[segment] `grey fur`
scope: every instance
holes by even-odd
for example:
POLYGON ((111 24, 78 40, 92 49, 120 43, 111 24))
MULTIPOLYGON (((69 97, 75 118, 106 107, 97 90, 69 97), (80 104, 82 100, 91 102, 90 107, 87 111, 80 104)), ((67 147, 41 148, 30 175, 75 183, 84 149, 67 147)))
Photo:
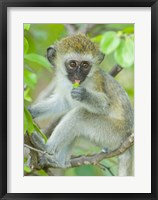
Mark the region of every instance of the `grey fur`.
MULTIPOLYGON (((134 122, 133 115, 133 111, 128 96, 124 90, 114 78, 100 70, 96 70, 91 76, 86 78, 79 88, 73 88, 71 83, 68 82, 66 75, 58 70, 56 77, 57 86, 55 92, 49 99, 30 108, 33 117, 38 117, 47 115, 49 113, 61 115, 65 113, 51 134, 46 145, 40 144, 44 141, 37 139, 34 140, 35 145, 46 150, 48 153, 52 154, 52 162, 56 162, 61 167, 68 166, 71 153, 71 149, 73 146, 75 139, 82 136, 87 138, 99 146, 108 149, 108 151, 112 151, 119 147, 123 142, 133 131, 133 126, 134 122), (94 78, 96 71, 104 81, 103 91, 98 92, 96 88, 96 83, 94 82, 94 78), (65 85, 60 83, 61 78, 65 85)), ((132 163, 132 157, 128 150, 124 154, 119 157, 120 164, 119 175, 123 176, 132 175, 132 173, 129 169, 129 163, 132 163)))

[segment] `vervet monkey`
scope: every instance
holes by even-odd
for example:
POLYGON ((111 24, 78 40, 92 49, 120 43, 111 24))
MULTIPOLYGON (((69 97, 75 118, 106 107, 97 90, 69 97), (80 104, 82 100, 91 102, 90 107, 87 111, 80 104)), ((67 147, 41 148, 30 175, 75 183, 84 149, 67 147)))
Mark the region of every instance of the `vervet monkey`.
MULTIPOLYGON (((45 150, 52 155, 50 161, 55 163, 60 167, 64 167, 69 166, 70 162, 71 150, 75 140, 79 137, 84 137, 110 152, 118 148, 133 131, 133 123, 134 125, 133 113, 128 96, 124 90, 115 79, 108 74, 99 69, 99 64, 104 60, 104 54, 100 52, 98 47, 89 38, 82 34, 78 34, 65 38, 58 42, 53 46, 49 47, 47 51, 47 56, 49 61, 55 68, 56 75, 54 79, 56 86, 51 97, 31 107, 30 110, 33 118, 44 117, 51 114, 60 118, 46 144, 38 134, 33 134, 32 138, 35 145, 39 148, 45 150), (79 83, 79 87, 73 87, 73 83, 79 83)), ((132 175, 132 158, 130 150, 127 150, 126 152, 119 156, 119 176, 123 176, 132 175)))

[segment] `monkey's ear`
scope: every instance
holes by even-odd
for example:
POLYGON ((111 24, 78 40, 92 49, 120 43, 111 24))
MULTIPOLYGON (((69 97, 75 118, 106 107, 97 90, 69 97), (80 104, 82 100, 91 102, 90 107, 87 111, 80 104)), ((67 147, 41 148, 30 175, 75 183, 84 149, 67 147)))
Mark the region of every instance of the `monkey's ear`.
POLYGON ((97 60, 99 65, 104 59, 105 57, 105 54, 100 51, 99 50, 98 57, 98 59, 97 60))
POLYGON ((55 66, 55 62, 54 62, 56 55, 56 50, 54 46, 51 46, 47 48, 47 58, 52 65, 55 66))

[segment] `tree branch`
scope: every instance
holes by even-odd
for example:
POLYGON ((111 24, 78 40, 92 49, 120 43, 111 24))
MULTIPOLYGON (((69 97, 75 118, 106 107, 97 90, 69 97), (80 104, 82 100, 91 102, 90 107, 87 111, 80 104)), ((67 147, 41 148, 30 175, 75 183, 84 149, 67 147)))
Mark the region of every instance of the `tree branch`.
POLYGON ((102 152, 96 154, 84 156, 80 156, 76 158, 71 159, 71 167, 77 167, 83 165, 95 165, 101 161, 106 158, 108 158, 120 155, 121 154, 124 152, 133 145, 134 141, 134 134, 131 134, 124 142, 119 148, 111 152, 106 153, 102 152))
POLYGON ((108 172, 112 175, 110 176, 114 176, 113 172, 111 170, 109 166, 108 168, 105 164, 99 163, 97 163, 97 165, 100 169, 104 171, 108 170, 108 172))
POLYGON ((114 77, 121 71, 122 71, 123 68, 121 66, 117 65, 116 65, 110 70, 109 74, 114 77))
MULTIPOLYGON (((70 160, 70 165, 66 168, 77 167, 78 167, 82 165, 98 165, 98 163, 104 159, 117 156, 123 153, 124 152, 133 145, 134 141, 134 134, 131 134, 122 144, 119 148, 113 151, 107 153, 103 152, 98 153, 90 155, 83 155, 75 157, 70 160)), ((43 154, 48 154, 50 156, 49 154, 44 151, 39 150, 28 145, 25 145, 25 147, 27 147, 32 150, 43 154)), ((46 164, 45 168, 46 167, 61 168, 59 167, 53 163, 49 164, 51 163, 47 164, 46 164)))
POLYGON ((78 29, 78 33, 79 32, 86 34, 91 30, 89 29, 91 29, 97 24, 86 24, 85 27, 82 27, 78 29))
POLYGON ((64 24, 64 25, 67 30, 69 35, 72 35, 76 33, 75 27, 71 24, 64 24))

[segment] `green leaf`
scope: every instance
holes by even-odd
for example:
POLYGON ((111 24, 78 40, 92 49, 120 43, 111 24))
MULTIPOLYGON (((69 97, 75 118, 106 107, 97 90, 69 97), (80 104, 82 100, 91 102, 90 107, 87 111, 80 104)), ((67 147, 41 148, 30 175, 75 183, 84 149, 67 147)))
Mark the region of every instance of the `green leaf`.
POLYGON ((81 85, 79 83, 73 83, 73 88, 77 88, 81 85))
POLYGON ((106 32, 103 36, 101 42, 101 49, 104 53, 108 55, 109 54, 113 52, 119 45, 120 43, 120 39, 117 34, 116 32, 110 31, 108 32, 106 32))
POLYGON ((32 98, 28 95, 29 96, 25 96, 24 99, 25 100, 29 102, 33 101, 32 100, 32 98))
POLYGON ((134 44, 133 40, 129 37, 126 38, 121 40, 121 42, 119 46, 116 50, 114 54, 115 59, 118 64, 122 67, 124 68, 128 68, 132 66, 134 63, 134 44))
POLYGON ((26 165, 24 165, 24 170, 26 173, 30 173, 32 171, 30 167, 26 165))
POLYGON ((30 136, 34 131, 34 129, 35 131, 34 126, 31 114, 29 112, 26 108, 24 105, 24 134, 27 130, 30 136))
POLYGON ((26 54, 27 53, 29 48, 29 44, 26 38, 24 36, 24 54, 26 54))
POLYGON ((134 42, 134 35, 132 34, 131 33, 130 37, 134 42))
POLYGON ((41 131, 38 127, 33 121, 32 117, 30 113, 26 108, 24 105, 24 132, 28 131, 29 135, 30 135, 35 131, 41 135, 45 142, 45 143, 47 142, 47 138, 41 131))
POLYGON ((26 163, 28 159, 25 157, 24 158, 24 163, 26 163))
POLYGON ((26 69, 24 69, 24 80, 25 84, 26 84, 30 87, 32 88, 36 85, 37 81, 37 75, 34 73, 26 69))
POLYGON ((35 63, 40 65, 41 66, 42 66, 50 71, 51 71, 51 66, 47 59, 44 57, 40 55, 33 53, 28 54, 24 55, 24 56, 25 61, 35 62, 35 63))
POLYGON ((100 43, 102 39, 103 36, 102 35, 98 35, 90 40, 92 40, 92 42, 100 43))
POLYGON ((38 176, 48 176, 48 175, 45 171, 41 169, 42 170, 37 170, 36 173, 38 176))
POLYGON ((27 117, 26 116, 24 111, 24 135, 26 133, 28 125, 27 117))
POLYGON ((47 141, 47 138, 45 134, 42 133, 38 126, 34 123, 33 122, 34 128, 36 131, 37 132, 42 136, 46 144, 47 141))
POLYGON ((30 24, 24 24, 24 30, 27 30, 27 32, 30 28, 30 24))
POLYGON ((121 31, 124 33, 125 33, 129 34, 134 33, 134 26, 130 26, 125 28, 121 31))
POLYGON ((28 39, 28 33, 27 36, 29 43, 29 53, 31 53, 36 52, 37 54, 44 55, 46 54, 46 49, 51 45, 58 40, 62 39, 60 38, 66 36, 66 30, 63 24, 49 24, 43 23, 45 24, 34 23, 36 24, 31 24, 31 36, 30 34, 28 39))
POLYGON ((32 100, 31 96, 29 95, 30 89, 31 88, 27 88, 24 92, 24 100, 28 101, 29 102, 33 101, 32 100))
POLYGON ((78 176, 95 176, 93 175, 98 176, 102 176, 103 174, 103 172, 95 166, 88 165, 86 166, 87 165, 75 168, 75 174, 78 176))

